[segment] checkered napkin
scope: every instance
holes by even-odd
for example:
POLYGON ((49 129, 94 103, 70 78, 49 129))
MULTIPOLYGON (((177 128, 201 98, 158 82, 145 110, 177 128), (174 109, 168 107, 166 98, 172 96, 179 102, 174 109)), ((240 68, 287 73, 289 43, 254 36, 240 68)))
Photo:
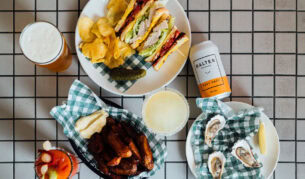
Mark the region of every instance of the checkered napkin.
MULTIPOLYGON (((97 63, 92 65, 99 71, 99 73, 107 78, 109 82, 113 84, 116 88, 122 92, 124 92, 128 90, 137 80, 127 81, 116 81, 111 78, 109 74, 110 70, 104 63, 97 63)), ((123 68, 136 69, 140 69, 140 68, 148 70, 151 66, 151 63, 145 61, 143 57, 136 54, 135 54, 131 56, 127 58, 126 58, 125 62, 122 66, 123 68)), ((89 60, 91 59, 86 58, 89 60)))
POLYGON ((146 128, 142 119, 134 114, 124 109, 119 109, 114 107, 108 106, 100 99, 94 94, 94 92, 81 82, 77 80, 75 80, 70 88, 67 103, 60 106, 57 106, 52 109, 50 113, 63 127, 65 135, 74 141, 80 151, 88 162, 94 167, 98 170, 97 162, 93 158, 93 157, 88 151, 87 145, 88 141, 81 138, 78 132, 76 132, 74 126, 76 122, 81 116, 85 116, 89 115, 98 110, 102 109, 109 113, 109 115, 116 119, 120 121, 125 121, 138 130, 142 132, 147 136, 151 149, 153 153, 154 163, 155 165, 152 171, 147 172, 143 172, 139 175, 131 178, 136 178, 147 177, 152 176, 163 164, 167 155, 167 151, 164 142, 160 139, 159 139, 146 128))
MULTIPOLYGON (((191 129, 193 133, 191 140, 195 161, 196 169, 196 173, 199 178, 213 178, 209 171, 208 166, 208 156, 215 151, 220 151, 226 156, 226 161, 224 169, 223 178, 263 178, 260 172, 260 168, 250 168, 244 167, 244 165, 231 154, 231 149, 235 142, 240 139, 244 139, 248 140, 257 133, 259 126, 259 120, 260 112, 264 109, 260 108, 253 108, 246 110, 242 110, 235 114, 233 110, 226 104, 214 98, 198 98, 196 101, 198 107, 206 114, 200 119, 195 121, 193 126, 191 129), (225 127, 221 130, 219 132, 212 142, 212 147, 207 146, 204 141, 204 134, 205 128, 208 116, 212 114, 219 114, 224 116, 226 120, 225 127)), ((258 157, 255 155, 256 159, 258 157)))

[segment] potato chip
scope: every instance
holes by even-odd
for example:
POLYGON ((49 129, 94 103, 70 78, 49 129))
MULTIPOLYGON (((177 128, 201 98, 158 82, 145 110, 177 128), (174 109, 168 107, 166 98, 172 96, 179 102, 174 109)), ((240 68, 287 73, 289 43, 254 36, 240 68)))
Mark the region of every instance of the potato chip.
POLYGON ((125 58, 135 53, 135 51, 127 44, 119 40, 118 41, 118 48, 120 52, 120 56, 124 58, 125 58))
POLYGON ((92 26, 94 25, 94 21, 88 17, 87 16, 83 16, 79 18, 78 24, 78 28, 79 34, 83 42, 90 42, 94 40, 95 39, 95 35, 92 33, 91 32, 92 26))
POLYGON ((112 35, 116 36, 115 35, 115 32, 113 28, 108 24, 108 22, 107 18, 103 17, 99 19, 96 23, 99 31, 102 36, 106 37, 112 35))
POLYGON ((91 59, 91 62, 94 63, 102 63, 106 60, 102 58, 98 59, 91 59))
POLYGON ((108 9, 106 17, 108 18, 109 22, 110 25, 115 26, 123 15, 128 5, 129 1, 130 0, 110 0, 107 6, 107 10, 108 9))
POLYGON ((99 31, 98 28, 97 24, 95 23, 92 27, 91 32, 98 38, 102 38, 102 36, 99 31))
POLYGON ((103 39, 99 38, 96 38, 93 42, 89 43, 85 43, 83 44, 81 50, 82 48, 82 53, 87 57, 93 59, 100 59, 105 57, 107 53, 108 49, 106 45, 103 43, 103 39))
POLYGON ((117 59, 112 58, 109 60, 104 62, 105 65, 111 69, 114 68, 118 67, 123 64, 124 64, 125 60, 126 59, 121 58, 117 59))
POLYGON ((116 59, 120 58, 121 55, 119 46, 119 42, 120 42, 118 38, 115 39, 114 54, 113 52, 114 55, 112 56, 116 59))
MULTIPOLYGON (((104 63, 107 67, 112 68, 118 67, 125 62, 125 58, 136 52, 129 46, 129 45, 123 42, 117 37, 113 28, 110 23, 111 20, 104 17, 98 19, 95 24, 89 17, 83 16, 79 22, 79 29, 80 35, 83 41, 78 45, 84 55, 90 59, 92 63, 104 63)), ((122 16, 118 14, 121 10, 123 14, 128 4, 126 0, 110 0, 108 6, 109 10, 108 15, 113 15, 112 18, 121 18, 116 16, 122 16)))

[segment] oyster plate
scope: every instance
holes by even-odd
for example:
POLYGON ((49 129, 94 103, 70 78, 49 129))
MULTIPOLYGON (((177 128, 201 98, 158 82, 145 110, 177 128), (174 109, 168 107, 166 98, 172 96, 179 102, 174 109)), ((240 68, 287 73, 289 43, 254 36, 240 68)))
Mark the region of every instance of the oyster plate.
MULTIPOLYGON (((280 151, 280 147, 279 138, 276 130, 272 122, 267 116, 267 115, 262 112, 260 119, 265 125, 266 141, 267 147, 267 151, 265 155, 261 154, 259 149, 258 142, 256 135, 251 139, 250 144, 253 148, 253 152, 257 154, 258 156, 258 161, 262 163, 263 167, 261 169, 262 174, 267 178, 271 177, 277 165, 279 158, 280 151)), ((193 175, 197 178, 195 171, 195 166, 194 157, 191 145, 191 138, 192 134, 191 130, 189 130, 186 142, 186 156, 188 164, 189 167, 193 175)), ((247 109, 252 107, 254 107, 250 105, 245 103, 239 102, 225 102, 236 112, 242 109, 247 109)), ((197 120, 204 116, 206 114, 202 113, 195 119, 197 120)))

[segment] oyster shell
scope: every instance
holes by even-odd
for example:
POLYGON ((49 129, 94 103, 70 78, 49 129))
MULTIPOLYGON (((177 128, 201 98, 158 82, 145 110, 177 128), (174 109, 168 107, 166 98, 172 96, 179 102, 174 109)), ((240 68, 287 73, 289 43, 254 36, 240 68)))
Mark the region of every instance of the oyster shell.
POLYGON ((215 115, 217 116, 212 117, 208 122, 206 126, 205 133, 205 142, 210 148, 212 145, 212 141, 220 130, 224 127, 226 122, 224 117, 220 115, 215 115))
POLYGON ((226 160, 225 156, 220 152, 215 152, 211 154, 210 153, 208 160, 208 166, 209 170, 212 175, 214 179, 220 179, 223 173, 226 160))
POLYGON ((252 168, 256 168, 261 166, 261 164, 255 159, 251 148, 249 144, 246 140, 238 140, 234 145, 232 149, 232 155, 242 162, 244 166, 252 168))

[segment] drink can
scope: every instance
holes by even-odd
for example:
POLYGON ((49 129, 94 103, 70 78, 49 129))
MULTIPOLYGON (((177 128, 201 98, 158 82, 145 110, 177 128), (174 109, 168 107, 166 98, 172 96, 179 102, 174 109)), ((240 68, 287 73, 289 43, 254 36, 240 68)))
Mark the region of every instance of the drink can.
POLYGON ((190 51, 190 59, 196 79, 199 89, 202 98, 212 97, 216 97, 218 99, 222 99, 226 97, 230 96, 231 92, 230 86, 221 60, 218 48, 212 41, 205 41, 200 43, 193 46, 190 51))

